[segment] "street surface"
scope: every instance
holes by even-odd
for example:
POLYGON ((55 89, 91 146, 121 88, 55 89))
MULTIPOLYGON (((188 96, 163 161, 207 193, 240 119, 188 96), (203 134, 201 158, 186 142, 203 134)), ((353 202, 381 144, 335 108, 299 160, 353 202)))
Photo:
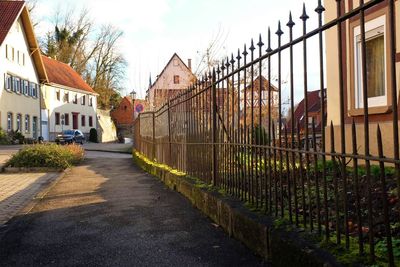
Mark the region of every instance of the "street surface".
POLYGON ((15 217, 10 222, 6 230, 0 237, 0 266, 263 266, 264 262, 239 242, 230 238, 190 204, 183 196, 166 188, 163 183, 133 165, 131 155, 99 152, 88 152, 86 160, 63 177, 33 209, 29 214, 15 217))

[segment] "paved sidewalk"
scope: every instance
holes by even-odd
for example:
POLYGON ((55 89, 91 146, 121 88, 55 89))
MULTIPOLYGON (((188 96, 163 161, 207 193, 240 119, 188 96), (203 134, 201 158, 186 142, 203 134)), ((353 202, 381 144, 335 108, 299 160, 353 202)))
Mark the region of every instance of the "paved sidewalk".
POLYGON ((66 174, 43 198, 29 214, 15 218, 0 240, 0 266, 213 266, 261 266, 265 263, 239 242, 230 238, 219 228, 214 226, 211 221, 194 208, 188 200, 178 193, 170 190, 159 180, 134 166, 130 155, 98 152, 88 152, 87 157, 83 163, 66 174))
POLYGON ((112 143, 84 143, 83 148, 87 151, 96 151, 109 152, 124 153, 131 154, 133 144, 112 143))
POLYGON ((33 200, 33 199, 47 184, 60 175, 60 173, 36 173, 14 174, 0 173, 0 226, 1 226, 14 216, 33 200))
POLYGON ((22 148, 22 146, 21 145, 9 146, 0 145, 0 169, 12 155, 18 152, 18 150, 22 148))

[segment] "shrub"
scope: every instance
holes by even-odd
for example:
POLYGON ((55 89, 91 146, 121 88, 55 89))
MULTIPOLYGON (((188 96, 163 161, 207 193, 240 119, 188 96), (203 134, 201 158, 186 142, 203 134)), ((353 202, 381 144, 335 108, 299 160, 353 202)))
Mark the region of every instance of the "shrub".
POLYGON ((16 154, 6 163, 6 167, 41 167, 58 168, 65 169, 80 162, 84 156, 84 152, 83 148, 78 145, 73 144, 65 146, 59 146, 55 144, 39 144, 35 145, 27 146, 22 149, 16 154))
POLYGON ((96 129, 95 128, 91 128, 90 130, 89 141, 94 143, 98 143, 98 134, 96 129))
POLYGON ((1 128, 0 129, 0 145, 7 145, 11 144, 11 140, 6 132, 1 128))
POLYGON ((257 145, 267 145, 269 141, 268 135, 264 127, 262 126, 256 125, 253 129, 253 142, 257 145))
POLYGON ((16 131, 12 130, 13 131, 8 132, 8 137, 11 142, 11 143, 16 144, 23 144, 25 139, 24 135, 20 132, 17 129, 16 131))

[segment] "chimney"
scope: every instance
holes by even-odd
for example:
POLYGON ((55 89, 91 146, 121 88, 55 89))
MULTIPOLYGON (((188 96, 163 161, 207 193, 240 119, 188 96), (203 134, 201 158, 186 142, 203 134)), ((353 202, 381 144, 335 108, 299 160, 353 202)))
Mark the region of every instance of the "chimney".
POLYGON ((192 70, 192 66, 191 62, 192 64, 192 59, 188 59, 188 67, 190 70, 191 72, 192 70))

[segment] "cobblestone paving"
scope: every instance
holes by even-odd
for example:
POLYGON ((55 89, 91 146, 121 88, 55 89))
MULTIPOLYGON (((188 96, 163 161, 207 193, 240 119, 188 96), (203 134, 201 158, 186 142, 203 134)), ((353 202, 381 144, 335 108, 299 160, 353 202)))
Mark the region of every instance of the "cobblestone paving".
POLYGON ((59 173, 24 173, 12 174, 2 173, 0 176, 0 226, 4 224, 15 215, 22 209, 39 193, 43 186, 47 184, 60 175, 59 173))

